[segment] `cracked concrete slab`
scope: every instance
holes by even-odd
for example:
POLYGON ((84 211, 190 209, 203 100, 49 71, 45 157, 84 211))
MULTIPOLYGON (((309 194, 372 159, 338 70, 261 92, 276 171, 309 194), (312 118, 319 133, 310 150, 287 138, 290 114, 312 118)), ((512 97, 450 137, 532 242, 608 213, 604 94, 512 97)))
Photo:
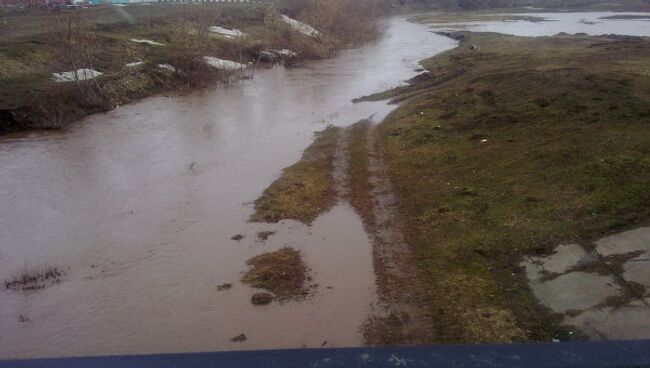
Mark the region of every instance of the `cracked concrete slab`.
POLYGON ((568 244, 558 246, 555 250, 553 254, 547 257, 527 257, 522 264, 526 269, 529 280, 538 280, 550 274, 561 274, 566 272, 584 259, 588 257, 587 253, 579 244, 568 244))
POLYGON ((650 293, 650 253, 645 253, 630 260, 623 264, 623 271, 622 277, 627 281, 634 282, 641 285, 645 286, 646 290, 646 293, 650 293))
POLYGON ((621 295, 621 290, 615 283, 613 276, 604 276, 592 273, 578 272, 571 272, 548 281, 542 282, 543 281, 533 282, 531 285, 533 292, 540 301, 555 311, 562 313, 575 310, 583 310, 591 308, 601 304, 610 297, 621 295))
POLYGON ((576 243, 558 246, 553 254, 546 257, 529 257, 523 260, 522 265, 525 269, 532 290, 538 300, 555 312, 564 314, 565 323, 575 326, 593 339, 629 339, 650 338, 650 227, 645 227, 609 236, 594 242, 594 250, 589 252, 576 243), (629 299, 633 282, 647 287, 644 299, 629 299), (592 267, 586 268, 599 272, 584 272, 587 265, 592 267), (630 253, 635 253, 633 258, 629 259, 630 253), (614 303, 625 303, 622 305, 614 305, 614 303))
POLYGON ((609 307, 595 310, 586 311, 575 317, 568 317, 565 321, 570 324, 577 326, 592 339, 596 340, 613 339, 641 339, 648 338, 650 329, 650 306, 636 304, 632 306, 616 308, 609 307))
POLYGON ((605 256, 628 253, 636 251, 650 251, 650 227, 644 227, 605 237, 595 242, 596 250, 600 255, 605 256))

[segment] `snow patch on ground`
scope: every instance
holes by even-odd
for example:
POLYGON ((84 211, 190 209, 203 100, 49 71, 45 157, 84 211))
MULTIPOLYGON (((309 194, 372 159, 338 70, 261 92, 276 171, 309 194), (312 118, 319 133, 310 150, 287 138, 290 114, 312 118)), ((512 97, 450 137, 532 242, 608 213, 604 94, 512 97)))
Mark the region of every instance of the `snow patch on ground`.
POLYGON ((280 56, 285 57, 292 58, 297 56, 298 54, 297 52, 287 49, 273 49, 270 51, 280 56))
POLYGON ((131 38, 133 39, 129 39, 129 41, 137 43, 142 43, 151 45, 156 46, 165 46, 163 45, 165 44, 154 41, 146 39, 141 39, 131 38))
POLYGON ((209 28, 209 32, 215 33, 231 38, 243 37, 247 36, 247 34, 239 30, 235 29, 229 29, 219 26, 213 26, 209 28))
POLYGON ((136 67, 144 64, 144 62, 140 61, 136 61, 138 62, 132 62, 125 64, 127 68, 128 67, 136 67))
POLYGON ((318 37, 322 34, 313 27, 307 24, 291 18, 285 15, 281 15, 281 20, 287 24, 295 30, 306 35, 313 37, 318 37))
POLYGON ((169 64, 158 64, 158 68, 160 69, 167 70, 172 72, 176 72, 176 68, 169 64))
POLYGON ((73 82, 79 80, 86 80, 93 79, 97 77, 102 75, 103 73, 97 71, 92 69, 79 69, 75 71, 64 72, 58 73, 52 73, 52 79, 56 82, 73 82))
POLYGON ((220 70, 233 71, 245 69, 248 67, 247 65, 232 61, 217 58, 208 56, 204 56, 204 60, 207 64, 220 70))

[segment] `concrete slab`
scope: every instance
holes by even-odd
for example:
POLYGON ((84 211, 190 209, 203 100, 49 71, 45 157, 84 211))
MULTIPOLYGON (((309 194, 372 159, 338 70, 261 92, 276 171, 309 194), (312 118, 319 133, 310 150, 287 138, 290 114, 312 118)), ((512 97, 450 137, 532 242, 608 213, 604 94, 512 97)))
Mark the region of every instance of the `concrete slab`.
POLYGON ((531 281, 536 281, 543 277, 545 272, 563 274, 578 264, 584 259, 589 257, 587 253, 579 244, 566 244, 558 246, 553 254, 547 257, 527 257, 521 264, 526 270, 528 279, 531 281))
POLYGON ((553 273, 562 273, 566 272, 571 268, 575 266, 584 258, 588 256, 585 250, 579 244, 568 244, 566 245, 561 245, 556 248, 554 254, 548 257, 543 260, 543 266, 546 271, 553 273))
POLYGON ((630 260, 623 264, 623 271, 624 271, 622 275, 625 280, 637 283, 642 285, 646 287, 646 292, 650 292, 650 253, 645 253, 635 258, 630 260))
POLYGON ((557 312, 563 313, 570 310, 583 310, 588 309, 605 302, 608 297, 620 295, 622 290, 616 285, 612 276, 604 276, 594 273, 576 272, 572 272, 545 282, 537 281, 531 283, 531 287, 535 295, 541 302, 557 312))
POLYGON ((566 323, 576 326, 594 340, 611 339, 646 339, 650 338, 650 307, 645 306, 627 306, 616 309, 610 307, 597 310, 586 311, 575 317, 565 319, 566 323))
POLYGON ((607 256, 615 254, 623 254, 636 251, 650 251, 650 227, 643 227, 613 235, 603 238, 595 242, 596 246, 596 251, 603 256, 607 256))

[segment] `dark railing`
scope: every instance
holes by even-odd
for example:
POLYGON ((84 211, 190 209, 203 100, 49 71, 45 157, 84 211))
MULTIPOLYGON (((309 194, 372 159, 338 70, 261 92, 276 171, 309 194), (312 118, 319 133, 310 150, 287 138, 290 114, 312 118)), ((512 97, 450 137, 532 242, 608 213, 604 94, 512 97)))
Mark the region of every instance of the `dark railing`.
POLYGON ((490 345, 456 345, 380 348, 362 348, 275 350, 261 351, 171 354, 69 358, 0 361, 0 367, 23 368, 189 368, 250 368, 272 367, 277 368, 382 367, 396 367, 493 368, 536 367, 559 368, 569 367, 592 368, 629 368, 650 367, 650 340, 630 341, 583 342, 528 344, 490 345))

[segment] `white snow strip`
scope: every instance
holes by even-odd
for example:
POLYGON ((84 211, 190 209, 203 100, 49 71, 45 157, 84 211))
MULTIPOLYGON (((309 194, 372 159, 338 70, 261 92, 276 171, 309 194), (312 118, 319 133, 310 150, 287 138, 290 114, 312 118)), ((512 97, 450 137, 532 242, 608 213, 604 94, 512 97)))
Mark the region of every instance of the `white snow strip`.
POLYGON ((169 64, 158 64, 158 68, 165 70, 171 71, 172 72, 176 72, 176 68, 169 64))
POLYGON ((285 15, 281 15, 281 20, 290 26, 295 30, 309 36, 318 37, 322 34, 318 30, 307 24, 291 18, 285 15))
POLYGON ((144 62, 140 61, 136 61, 138 62, 131 62, 126 64, 127 67, 136 67, 144 64, 144 62))
POLYGON ((103 74, 103 73, 97 71, 92 69, 78 69, 77 72, 73 71, 58 73, 52 73, 52 79, 56 82, 73 82, 79 80, 86 80, 93 79, 103 74))
POLYGON ((137 43, 142 43, 157 46, 165 46, 163 45, 165 44, 154 41, 146 39, 139 39, 131 38, 133 39, 129 39, 129 41, 137 43))
POLYGON ((209 28, 209 32, 215 33, 226 36, 226 37, 231 38, 243 37, 247 36, 247 34, 239 30, 235 29, 229 29, 219 26, 213 26, 209 28))
POLYGON ((295 57, 299 54, 297 52, 287 49, 279 49, 281 50, 275 49, 273 49, 270 51, 281 56, 286 57, 293 58, 291 57, 295 57))
POLYGON ((220 59, 213 57, 208 56, 204 56, 204 61, 209 65, 221 70, 232 71, 240 70, 245 69, 248 67, 247 65, 232 61, 228 60, 220 59))

